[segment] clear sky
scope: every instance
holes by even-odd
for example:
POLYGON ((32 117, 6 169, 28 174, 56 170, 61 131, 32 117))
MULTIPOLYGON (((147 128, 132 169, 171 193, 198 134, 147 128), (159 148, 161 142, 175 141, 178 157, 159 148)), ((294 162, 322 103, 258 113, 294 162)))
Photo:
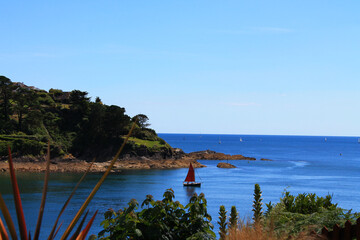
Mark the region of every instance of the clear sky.
POLYGON ((98 96, 108 105, 115 104, 126 108, 128 114, 132 116, 139 113, 146 114, 150 119, 151 127, 162 133, 272 134, 360 136, 360 1, 287 0, 241 1, 186 0, 182 1, 133 0, 99 1, 33 1, 0 1, 0 75, 5 75, 13 81, 21 82, 47 90, 54 88, 69 90, 77 89, 89 92, 93 100, 98 96))

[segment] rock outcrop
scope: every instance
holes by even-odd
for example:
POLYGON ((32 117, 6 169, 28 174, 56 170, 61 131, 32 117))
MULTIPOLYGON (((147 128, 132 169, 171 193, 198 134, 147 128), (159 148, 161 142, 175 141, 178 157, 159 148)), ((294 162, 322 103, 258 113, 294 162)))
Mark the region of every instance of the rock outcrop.
POLYGON ((235 168, 237 167, 233 165, 228 163, 221 162, 217 164, 217 167, 220 168, 235 168))
POLYGON ((204 150, 206 151, 191 152, 193 153, 185 154, 185 156, 183 157, 197 160, 256 160, 256 158, 248 157, 246 157, 242 155, 231 155, 217 152, 209 150, 204 150))

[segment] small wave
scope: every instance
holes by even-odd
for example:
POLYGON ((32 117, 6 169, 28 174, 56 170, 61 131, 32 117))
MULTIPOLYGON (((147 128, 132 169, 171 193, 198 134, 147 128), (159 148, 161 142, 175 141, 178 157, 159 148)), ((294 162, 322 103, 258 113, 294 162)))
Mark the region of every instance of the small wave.
POLYGON ((294 165, 289 167, 287 167, 291 169, 297 167, 304 167, 310 164, 308 163, 310 162, 302 161, 290 161, 288 162, 294 165))

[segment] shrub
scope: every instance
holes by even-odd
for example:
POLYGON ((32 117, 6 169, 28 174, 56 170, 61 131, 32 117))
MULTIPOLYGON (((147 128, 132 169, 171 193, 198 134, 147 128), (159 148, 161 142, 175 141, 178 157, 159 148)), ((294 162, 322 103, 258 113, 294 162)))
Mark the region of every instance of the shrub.
POLYGON ((174 192, 171 188, 165 191, 162 201, 155 201, 151 195, 147 195, 141 206, 146 208, 139 212, 135 211, 139 205, 136 200, 131 200, 128 207, 116 212, 111 209, 105 213, 105 220, 100 224, 105 228, 99 234, 99 239, 146 239, 150 240, 167 239, 181 240, 186 239, 215 239, 215 233, 212 231, 213 227, 210 222, 212 217, 207 213, 206 204, 206 200, 204 194, 194 194, 190 200, 189 204, 184 207, 177 201, 173 201, 174 197, 174 192))
POLYGON ((283 196, 284 197, 279 200, 284 204, 286 211, 294 213, 309 214, 316 213, 314 212, 319 212, 321 209, 332 210, 336 209, 337 205, 332 203, 332 196, 328 195, 324 197, 319 197, 314 193, 307 193, 299 194, 296 197, 290 194, 290 192, 286 191, 283 196))
POLYGON ((290 192, 286 191, 280 201, 277 205, 267 204, 268 208, 265 225, 273 225, 275 230, 278 234, 282 233, 286 233, 291 236, 295 236, 304 231, 310 232, 312 229, 319 233, 324 226, 332 228, 334 224, 343 225, 347 219, 354 223, 360 215, 357 213, 351 213, 351 211, 346 211, 338 207, 337 204, 332 203, 332 196, 328 195, 324 197, 320 197, 313 193, 307 193, 299 194, 296 196, 291 195, 290 192))

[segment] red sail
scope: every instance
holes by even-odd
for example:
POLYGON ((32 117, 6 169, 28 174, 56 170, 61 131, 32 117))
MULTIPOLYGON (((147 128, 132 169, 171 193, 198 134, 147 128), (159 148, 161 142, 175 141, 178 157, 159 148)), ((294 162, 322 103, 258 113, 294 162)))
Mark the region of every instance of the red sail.
POLYGON ((195 180, 195 176, 193 167, 191 163, 190 164, 190 165, 188 173, 186 177, 185 182, 194 182, 195 180))

